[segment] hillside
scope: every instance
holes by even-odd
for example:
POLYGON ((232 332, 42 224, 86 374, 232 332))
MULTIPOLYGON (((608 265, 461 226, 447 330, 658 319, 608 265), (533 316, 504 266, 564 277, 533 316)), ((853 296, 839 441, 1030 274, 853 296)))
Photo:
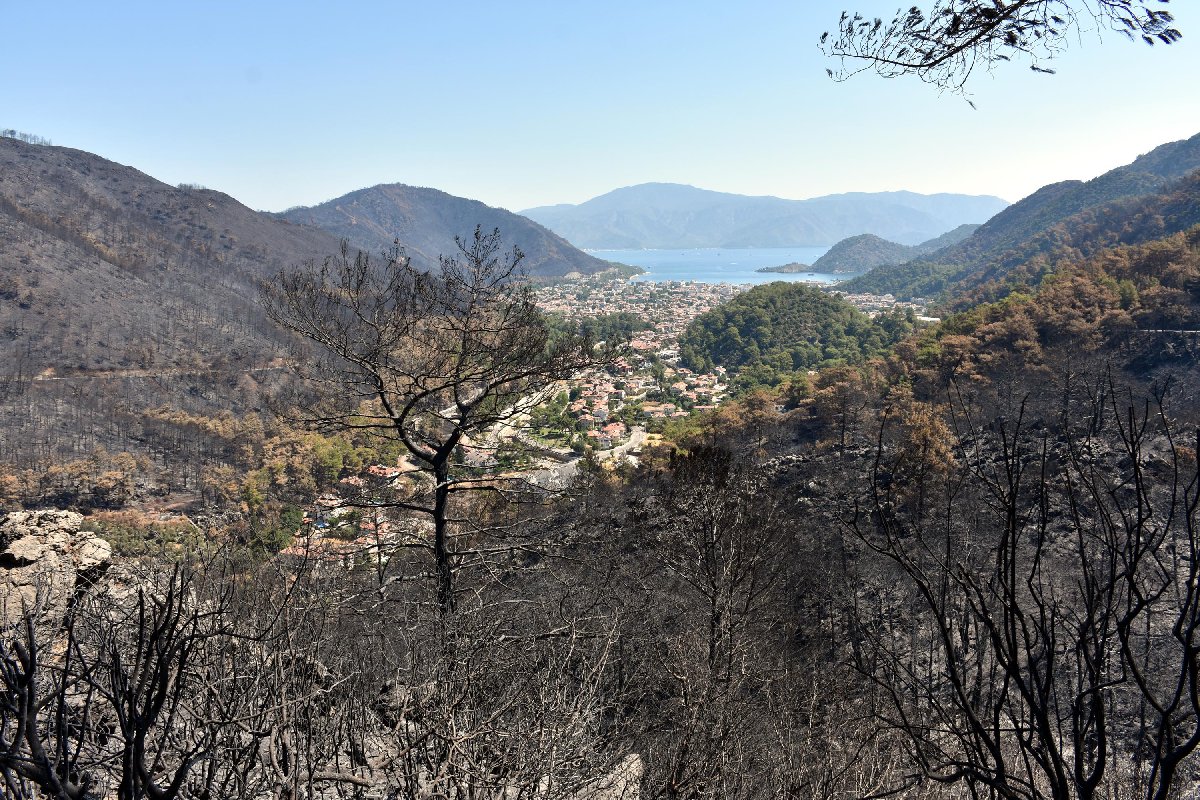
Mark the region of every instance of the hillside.
MULTIPOLYGON (((138 392, 188 401, 152 362, 136 388, 83 379, 28 386, 4 412, 33 426, 0 440, 79 452, 69 466, 0 472, 0 503, 69 506, 99 513, 15 515, 0 520, 9 587, 28 587, 31 568, 62 564, 53 603, 24 613, 30 642, 41 617, 52 617, 38 673, 15 644, 11 685, 45 739, 18 739, 26 751, 79 752, 96 785, 114 785, 144 730, 166 770, 196 767, 194 787, 248 786, 251 798, 280 786, 279 750, 310 779, 334 779, 371 794, 399 796, 437 776, 445 797, 497 785, 496 794, 544 794, 551 774, 568 796, 668 794, 688 768, 692 796, 781 796, 815 785, 810 797, 902 794, 911 789, 915 767, 893 729, 899 719, 1023 719, 1031 706, 1049 719, 1078 714, 1078 690, 1104 698, 1083 732, 1046 725, 1014 740, 1006 769, 1065 746, 1082 753, 1099 733, 1116 763, 1155 762, 1146 729, 1200 735, 1195 709, 1160 711, 1153 701, 1196 683, 1195 623, 1196 382, 1200 287, 1200 227, 1154 239, 1197 213, 1194 172, 1163 192, 1078 213, 1057 230, 1063 255, 1036 286, 914 332, 911 315, 866 316, 844 300, 799 283, 758 286, 697 317, 681 342, 681 357, 695 369, 725 366, 732 389, 771 385, 699 417, 667 421, 659 449, 645 442, 636 464, 593 470, 563 495, 538 491, 535 503, 501 503, 508 467, 449 473, 459 489, 441 507, 477 537, 457 536, 440 572, 434 511, 416 503, 448 483, 409 480, 394 441, 357 437, 372 411, 358 405, 333 439, 306 430, 280 436, 250 402, 224 414, 189 416, 138 392), (164 714, 113 726, 140 697, 124 664, 171 688, 164 714), (184 488, 220 513, 175 515, 154 501, 135 511, 122 506, 184 488), (1122 236, 1154 240, 1069 257, 1074 235, 1089 243, 1122 236), (55 723, 64 684, 85 700, 71 727, 55 723), (101 450, 112 440, 137 448, 153 440, 153 462, 101 450), (1068 693, 1020 693, 1032 670, 1068 693), (230 746, 198 750, 175 720, 204 736, 230 746), (133 469, 157 470, 154 486, 135 494, 133 469), (263 747, 263 730, 287 737, 287 748, 263 747), (1016 625, 1029 636, 975 636, 1016 625), (437 613, 434 604, 457 593, 460 605, 437 613), (1079 652, 1113 666, 1099 672, 1079 652), (148 630, 166 644, 147 650, 148 630), (448 729, 463 746, 442 747, 448 729), (946 693, 947 675, 965 690, 946 693)), ((116 269, 113 285, 167 296, 175 281, 221 283, 221 263, 201 247, 158 279, 146 231, 94 210, 129 193, 176 192, 104 165, 54 167, 58 189, 35 201, 5 194, 7 230, 25 237, 24 263, 73 247, 116 269), (89 181, 104 169, 116 197, 100 197, 89 181)), ((191 382, 194 392, 245 398, 249 371, 233 366, 191 382)), ((397 313, 395 305, 322 305, 321 322, 359 318, 368 330, 397 313)), ((6 304, 41 310, 37 273, 3 290, 6 304)), ((593 339, 638 330, 638 319, 616 313, 592 322, 593 339)), ((971 729, 926 752, 953 768, 971 729)), ((1126 769, 1108 770, 1103 795, 1134 796, 1126 769)), ((207 219, 155 232, 199 238, 207 219)), ((479 339, 452 337, 451 353, 475 355, 479 339)), ((1200 776, 1191 753, 1178 772, 1190 787, 1200 776)), ((390 354, 407 370, 410 338, 390 354)), ((679 390, 659 377, 645 394, 679 390)), ((356 291, 350 278, 323 296, 356 291)), ((338 395, 362 398, 343 377, 338 395)), ((398 380, 409 399, 426 390, 398 380)), ((213 325, 199 316, 177 327, 213 325)))
POLYGON ((730 372, 735 386, 775 385, 792 374, 814 368, 845 363, 855 364, 879 353, 911 329, 912 320, 902 315, 887 315, 872 319, 841 297, 802 283, 773 282, 752 288, 728 302, 695 318, 680 338, 680 354, 686 367, 704 373, 719 365, 730 372))
POLYGON ((814 262, 813 271, 833 273, 843 273, 864 271, 882 265, 900 263, 913 257, 914 247, 895 243, 871 234, 862 234, 842 240, 834 245, 831 249, 814 262))
MULTIPOLYGON (((259 308, 257 283, 288 267, 337 253, 342 235, 251 210, 227 195, 202 188, 170 186, 139 171, 86 152, 0 137, 0 337, 0 463, 31 465, 73 458, 99 448, 150 454, 195 477, 211 463, 229 459, 235 439, 201 432, 214 415, 231 414, 251 431, 272 387, 287 375, 279 359, 287 350, 284 338, 259 308), (179 443, 211 440, 215 449, 186 450, 179 443)), ((431 190, 356 192, 355 208, 375 208, 379 214, 355 217, 375 222, 358 226, 357 244, 382 251, 383 227, 394 221, 399 234, 419 264, 436 267, 438 253, 452 251, 454 234, 468 235, 477 224, 520 232, 506 241, 523 248, 531 272, 555 275, 570 271, 593 272, 609 267, 522 218, 431 190)), ((218 427, 226 433, 233 429, 227 420, 218 427)))
POLYGON ((109 454, 132 453, 145 461, 138 475, 156 474, 157 485, 195 492, 207 470, 244 456, 246 441, 223 435, 233 428, 263 431, 258 412, 286 372, 278 367, 287 343, 258 307, 256 282, 288 266, 336 252, 340 242, 332 235, 269 218, 216 191, 167 185, 139 171, 79 150, 31 144, 0 136, 0 356, 0 465, 33 469, 46 477, 46 496, 56 497, 56 483, 71 483, 65 475, 51 473, 60 466, 87 457, 94 475, 103 471, 109 454))
POLYGON ((24 371, 55 371, 202 367, 217 359, 259 359, 276 351, 273 328, 259 320, 253 283, 285 266, 336 252, 339 240, 326 233, 288 224, 253 211, 221 192, 172 187, 138 171, 79 150, 27 144, 12 138, 0 138, 0 298, 0 326, 14 346, 3 350, 4 371, 9 374, 18 359, 24 371))
POLYGON ((241 446, 231 439, 217 443, 215 416, 227 427, 236 419, 261 430, 257 414, 268 388, 284 376, 276 359, 285 352, 285 341, 258 308, 256 282, 288 266, 336 252, 340 242, 332 235, 269 218, 216 191, 172 187, 136 170, 78 150, 32 144, 0 136, 0 377, 0 464, 38 467, 88 457, 103 465, 106 452, 131 451, 163 467, 164 484, 196 488, 199 476, 213 464, 231 459, 241 446))
POLYGON ((964 240, 980 226, 971 224, 964 224, 938 237, 914 246, 910 246, 892 242, 871 234, 863 234, 840 241, 812 265, 812 271, 827 273, 842 273, 863 272, 879 266, 897 264, 934 252, 964 240))
POLYGON ((915 255, 925 255, 934 253, 942 249, 966 240, 982 225, 979 224, 964 224, 937 237, 922 243, 914 247, 915 255))
POLYGON ((1185 211, 1174 213, 1175 222, 1160 228, 1122 233, 1120 217, 1139 214, 1135 207, 1139 198, 1159 197, 1159 201, 1147 200, 1148 208, 1160 203, 1170 207, 1182 202, 1172 194, 1191 191, 1179 179, 1200 167, 1200 133, 1190 139, 1163 145, 1127 164, 1089 181, 1069 181, 1048 185, 996 215, 965 240, 928 258, 919 258, 898 266, 880 268, 845 284, 848 291, 888 292, 901 296, 930 296, 942 293, 972 291, 982 283, 995 280, 1038 256, 1049 257, 1066 246, 1086 253, 1114 244, 1144 241, 1189 227, 1191 218, 1185 211))
POLYGON ((1189 387, 1185 401, 1195 404, 1197 330, 1200 326, 1200 218, 1196 223, 1166 237, 1153 237, 1142 243, 1100 249, 1088 257, 1064 259, 1054 274, 1040 279, 1036 289, 1011 294, 1001 301, 981 303, 948 318, 928 334, 929 343, 920 349, 914 365, 942 372, 950 362, 959 375, 982 375, 993 381, 1013 380, 1017 374, 1036 381, 1039 370, 1064 369, 1067 364, 1078 368, 1089 361, 1121 369, 1124 374, 1146 385, 1156 378, 1189 387))
POLYGON ((521 213, 553 230, 577 246, 589 248, 675 248, 824 246, 866 232, 904 244, 918 244, 963 224, 983 222, 1008 204, 996 197, 946 194, 922 195, 909 192, 850 193, 800 200, 736 195, 675 184, 652 183, 618 189, 578 205, 556 205, 525 210, 521 213))
POLYGON ((508 246, 516 245, 525 254, 524 269, 532 276, 562 276, 570 273, 593 274, 609 268, 610 264, 583 253, 562 238, 524 217, 472 200, 457 197, 435 189, 406 186, 402 184, 385 184, 359 190, 316 206, 294 208, 276 215, 289 222, 319 228, 373 254, 385 251, 398 239, 416 264, 429 268, 436 267, 439 254, 452 252, 454 236, 468 236, 478 224, 486 231, 499 228, 508 246))

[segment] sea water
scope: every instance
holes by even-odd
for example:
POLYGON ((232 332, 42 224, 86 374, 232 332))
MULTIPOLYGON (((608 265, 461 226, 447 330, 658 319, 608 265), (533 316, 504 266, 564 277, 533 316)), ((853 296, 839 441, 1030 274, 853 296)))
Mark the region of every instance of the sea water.
POLYGON ((635 279, 647 281, 695 281, 705 283, 759 284, 777 281, 801 281, 826 283, 846 280, 854 275, 845 273, 833 274, 808 271, 797 273, 762 273, 755 271, 762 267, 780 266, 791 263, 811 264, 828 251, 829 247, 792 247, 736 249, 727 248, 594 250, 588 252, 599 258, 640 267, 647 272, 635 279))

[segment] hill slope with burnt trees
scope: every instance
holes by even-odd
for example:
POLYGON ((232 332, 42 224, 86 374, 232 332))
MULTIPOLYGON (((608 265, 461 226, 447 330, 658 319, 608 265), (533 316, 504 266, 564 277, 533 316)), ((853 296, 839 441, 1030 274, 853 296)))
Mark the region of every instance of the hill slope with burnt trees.
POLYGON ((4 372, 103 370, 127 368, 158 369, 203 367, 224 359, 253 361, 274 355, 278 349, 272 327, 262 323, 253 283, 288 265, 335 253, 340 242, 327 233, 286 224, 249 209, 229 196, 210 190, 172 187, 138 171, 78 150, 28 144, 12 138, 0 138, 0 317, 0 326, 12 346, 5 349, 4 372))
MULTIPOLYGON (((255 455, 242 445, 262 441, 265 417, 260 418, 268 388, 284 377, 285 338, 261 311, 257 283, 288 267, 336 254, 342 245, 337 235, 254 211, 225 194, 197 187, 171 186, 137 170, 82 151, 0 135, 0 423, 0 465, 33 469, 91 458, 98 451, 140 453, 164 466, 165 481, 192 490, 197 476, 213 466, 235 462, 244 468, 255 455)), ((425 239, 420 246, 433 254, 454 251, 454 234, 469 235, 476 224, 493 222, 462 214, 437 246, 425 239)), ((591 271, 608 265, 563 245, 591 271)), ((87 469, 103 473, 104 456, 87 469)), ((46 497, 73 497, 52 488, 46 497)))
MULTIPOLYGON (((692 797, 702 800, 902 796, 920 782, 922 798, 952 800, 988 784, 1012 798, 1187 797, 1200 781, 1200 712, 1188 688, 1200 682, 1196 438, 1196 343, 1165 327, 1199 321, 1200 228, 1139 245, 1113 248, 1061 267, 1034 292, 1016 292, 904 339, 890 354, 799 376, 787 393, 750 395, 689 430, 667 430, 681 448, 668 454, 646 451, 636 467, 589 471, 568 496, 511 505, 467 491, 452 496, 461 529, 490 540, 450 567, 462 600, 451 613, 436 613, 428 537, 402 508, 368 505, 360 539, 288 522, 313 538, 258 570, 209 554, 189 561, 138 559, 137 571, 113 570, 121 583, 75 594, 64 631, 7 626, 11 693, 36 723, 9 749, 27 765, 23 784, 55 785, 50 753, 80 754, 69 765, 93 786, 118 785, 130 775, 181 775, 200 792, 253 800, 298 774, 382 795, 411 796, 416 785, 463 797, 485 785, 511 795, 692 797), (128 664, 169 691, 158 714, 122 715, 142 697, 128 664), (77 691, 73 725, 59 724, 64 686, 77 691), (152 772, 139 741, 150 742, 161 770, 152 772), (180 731, 222 743, 200 749, 180 731), (399 544, 376 558, 390 530, 399 544), (163 646, 144 646, 150 628, 163 646)), ((109 535, 125 519, 101 514, 91 529, 109 535)), ((0 524, 9 539, 25 534, 23 514, 0 524)))
MULTIPOLYGON (((30 458, 80 454, 71 467, 0 469, 0 507, 58 504, 100 514, 0 517, 0 571, 10 571, 0 642, 5 704, 22 709, 19 729, 3 728, 6 797, 83 796, 121 787, 249 800, 280 792, 384 796, 686 797, 707 800, 876 797, 1137 798, 1183 800, 1200 785, 1200 464, 1200 230, 1187 176, 1167 191, 1074 213, 1050 259, 1038 251, 959 296, 969 307, 924 330, 887 332, 839 299, 800 284, 760 285, 696 320, 685 357, 740 370, 770 367, 785 384, 748 393, 709 414, 667 423, 662 444, 646 444, 636 464, 581 469, 569 493, 527 492, 506 474, 448 473, 457 489, 431 508, 423 500, 449 484, 401 469, 398 453, 420 451, 378 432, 368 389, 343 423, 309 432, 254 409, 189 414, 185 406, 205 401, 151 368, 118 389, 92 374, 10 387, 6 425, 22 416, 35 427, 0 439, 0 464, 21 439, 30 458), (207 517, 113 512, 135 494, 129 474, 159 466, 163 481, 191 481, 200 469, 207 517), (25 603, 34 552, 78 563, 46 606, 25 603), (138 556, 109 571, 82 568, 106 550, 91 532, 138 556), (153 466, 101 448, 112 439, 122 446, 156 442, 153 466), (439 553, 438 518, 454 538, 439 553), (315 496, 340 490, 340 508, 315 496)), ((85 224, 6 212, 12 230, 59 254, 90 252, 74 269, 114 268, 110 283, 150 287, 159 268, 129 239, 110 234, 109 196, 69 171, 85 224)), ((328 313, 358 287, 352 274, 309 305, 333 349, 394 318, 401 304, 364 303, 328 313)), ((402 364, 435 317, 421 309, 405 332, 365 341, 402 364)), ((209 400, 253 395, 250 373, 227 369, 190 386, 209 400)), ((44 317, 36 271, 4 300, 44 317)), ((444 334, 454 356, 486 349, 444 334)), ((338 398, 362 383, 329 372, 338 398)))

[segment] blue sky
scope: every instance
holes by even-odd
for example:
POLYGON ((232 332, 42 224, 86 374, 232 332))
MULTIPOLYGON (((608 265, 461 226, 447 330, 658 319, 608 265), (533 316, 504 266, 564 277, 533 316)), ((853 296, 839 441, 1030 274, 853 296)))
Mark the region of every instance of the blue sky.
MULTIPOLYGON (((968 86, 977 108, 914 79, 888 80, 864 74, 842 84, 829 81, 816 43, 821 32, 834 26, 842 5, 812 2, 563 0, 528 2, 204 2, 36 3, 0 0, 5 73, 0 83, 0 127, 26 131, 136 167, 169 183, 192 182, 227 192, 251 207, 270 210, 323 201, 383 181, 429 186, 510 209, 584 200, 617 187, 650 181, 680 182, 723 191, 801 198, 846 191, 913 190, 995 194, 1013 201, 1051 181, 1094 176, 1160 144, 1200 133, 1200 10, 1180 0, 1171 4, 1185 39, 1170 48, 1129 43, 1114 33, 1083 32, 1046 77, 1019 65, 976 74, 968 86)), ((845 7, 890 17, 899 1, 846 0, 845 7)))

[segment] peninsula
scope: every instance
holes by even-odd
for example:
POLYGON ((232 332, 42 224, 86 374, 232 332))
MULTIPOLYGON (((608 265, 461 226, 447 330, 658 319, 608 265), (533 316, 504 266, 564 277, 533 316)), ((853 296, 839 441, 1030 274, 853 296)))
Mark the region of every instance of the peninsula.
POLYGON ((756 270, 759 273, 773 273, 792 274, 810 272, 814 270, 811 265, 796 262, 792 262, 784 265, 777 266, 763 267, 756 270))

